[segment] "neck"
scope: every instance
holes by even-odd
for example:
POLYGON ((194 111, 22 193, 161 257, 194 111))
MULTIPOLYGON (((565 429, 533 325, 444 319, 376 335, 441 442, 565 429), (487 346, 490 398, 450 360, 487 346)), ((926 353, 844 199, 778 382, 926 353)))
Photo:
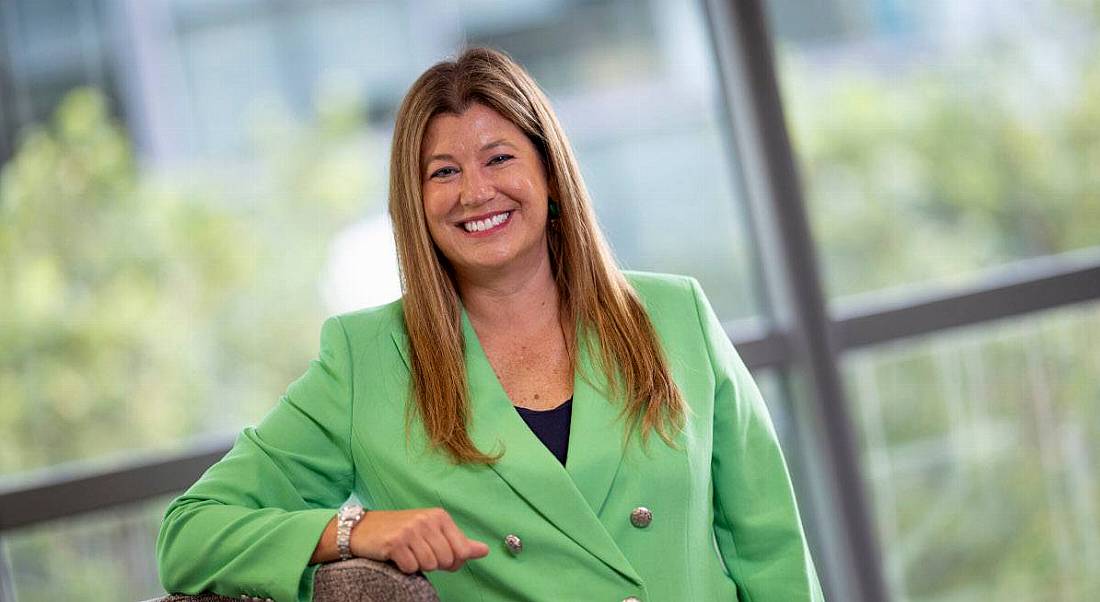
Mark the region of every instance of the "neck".
POLYGON ((526 268, 475 275, 461 275, 457 278, 458 292, 472 324, 489 329, 508 328, 514 330, 525 330, 537 327, 548 321, 557 321, 559 312, 559 293, 550 265, 548 253, 543 255, 540 261, 526 268))

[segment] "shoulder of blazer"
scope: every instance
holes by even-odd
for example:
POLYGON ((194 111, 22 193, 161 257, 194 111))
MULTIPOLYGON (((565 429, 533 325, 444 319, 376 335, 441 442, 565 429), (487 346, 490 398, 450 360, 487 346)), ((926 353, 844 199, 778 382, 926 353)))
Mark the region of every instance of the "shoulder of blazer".
POLYGON ((395 332, 404 337, 406 332, 403 314, 403 300, 400 298, 392 302, 383 305, 351 311, 334 316, 342 325, 348 337, 350 343, 354 348, 357 343, 369 343, 383 337, 388 340, 395 332))
POLYGON ((684 311, 686 302, 688 307, 693 307, 694 302, 693 283, 694 279, 689 276, 661 273, 623 270, 623 274, 634 289, 650 314, 663 313, 667 310, 673 310, 677 313, 684 311))

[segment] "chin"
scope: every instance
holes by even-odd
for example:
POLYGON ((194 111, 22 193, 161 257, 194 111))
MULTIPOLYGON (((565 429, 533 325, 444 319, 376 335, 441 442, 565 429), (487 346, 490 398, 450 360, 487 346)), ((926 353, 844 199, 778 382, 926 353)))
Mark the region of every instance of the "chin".
POLYGON ((478 261, 467 263, 467 269, 479 272, 493 272, 505 269, 516 262, 509 260, 481 260, 483 261, 478 261))
POLYGON ((517 255, 510 254, 506 255, 483 256, 467 258, 462 263, 462 269, 467 272, 490 273, 506 269, 512 266, 522 263, 521 258, 517 255))

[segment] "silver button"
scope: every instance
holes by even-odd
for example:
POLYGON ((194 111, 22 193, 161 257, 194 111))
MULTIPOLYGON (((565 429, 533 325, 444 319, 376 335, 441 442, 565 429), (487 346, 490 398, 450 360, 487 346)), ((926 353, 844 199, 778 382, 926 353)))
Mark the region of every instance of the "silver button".
POLYGON ((623 602, 642 602, 639 598, 632 596, 625 598, 621 601, 623 602))
POLYGON ((517 554, 522 551, 523 547, 521 539, 514 534, 509 534, 503 539, 506 545, 513 554, 517 554))
POLYGON ((638 528, 645 528, 652 522, 652 513, 648 508, 642 507, 637 507, 631 512, 630 519, 632 525, 638 528))

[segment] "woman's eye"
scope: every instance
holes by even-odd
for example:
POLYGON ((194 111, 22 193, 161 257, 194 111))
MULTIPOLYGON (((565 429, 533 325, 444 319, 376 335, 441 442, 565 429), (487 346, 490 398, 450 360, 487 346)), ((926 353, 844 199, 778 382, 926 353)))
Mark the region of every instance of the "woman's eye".
POLYGON ((513 158, 511 155, 504 154, 495 156, 490 160, 489 164, 498 164, 513 158))
POLYGON ((450 175, 455 171, 452 167, 445 167, 433 172, 430 176, 430 178, 442 177, 450 175))

